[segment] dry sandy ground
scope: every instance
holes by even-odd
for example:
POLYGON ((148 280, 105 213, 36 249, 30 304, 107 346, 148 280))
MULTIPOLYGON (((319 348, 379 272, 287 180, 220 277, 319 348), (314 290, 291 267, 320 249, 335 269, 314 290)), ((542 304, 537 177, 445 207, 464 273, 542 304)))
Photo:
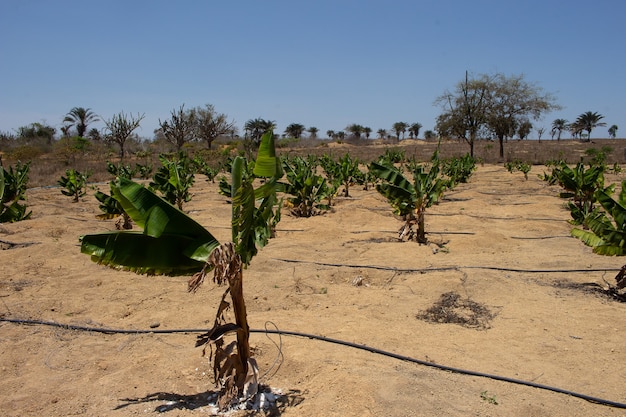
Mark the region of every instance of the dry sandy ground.
MULTIPOLYGON (((338 199, 333 211, 307 220, 284 214, 277 236, 253 261, 243 280, 251 327, 301 332, 362 344, 422 361, 538 383, 626 404, 626 343, 623 333, 625 304, 609 300, 578 284, 611 282, 624 260, 595 255, 579 241, 569 236, 570 224, 557 189, 538 180, 536 166, 528 181, 495 165, 479 167, 469 184, 460 185, 427 213, 427 228, 432 239, 446 246, 423 246, 394 239, 400 223, 377 192, 353 188, 352 198, 338 199), (433 323, 417 318, 450 291, 459 295, 461 301, 485 307, 494 318, 478 322, 484 327, 468 327, 453 323, 433 323)), ((208 361, 195 346, 195 334, 106 334, 0 322, 0 414, 7 416, 113 416, 161 414, 169 416, 209 415, 205 394, 213 389, 208 361)), ((101 267, 79 252, 79 235, 114 229, 113 221, 96 221, 97 203, 92 196, 74 204, 56 188, 28 190, 28 203, 34 214, 29 221, 0 225, 0 241, 32 245, 4 247, 0 254, 0 314, 3 318, 38 319, 68 324, 125 329, 193 329, 210 327, 222 290, 206 283, 195 295, 186 292, 186 277, 145 277, 101 267)), ((285 393, 285 401, 276 415, 293 416, 626 416, 626 411, 558 393, 477 376, 459 374, 335 344, 299 337, 252 333, 251 341, 266 384, 285 393)), ((186 210, 224 242, 229 238, 230 207, 214 185, 199 177, 186 210)))

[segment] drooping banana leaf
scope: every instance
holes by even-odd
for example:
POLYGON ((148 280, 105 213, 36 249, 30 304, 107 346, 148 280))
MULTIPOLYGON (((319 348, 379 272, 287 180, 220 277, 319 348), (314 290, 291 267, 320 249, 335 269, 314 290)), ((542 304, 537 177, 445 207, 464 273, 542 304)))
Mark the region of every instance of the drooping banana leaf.
POLYGON ((219 242, 206 229, 182 212, 141 185, 129 180, 120 178, 112 190, 115 199, 120 203, 124 210, 139 227, 143 227, 143 232, 116 232, 86 235, 81 238, 81 252, 92 256, 92 260, 113 267, 126 268, 138 273, 184 275, 201 270, 213 249, 219 246, 219 242))
POLYGON ((610 187, 596 192, 596 198, 605 211, 595 211, 585 218, 585 224, 589 227, 589 231, 575 228, 571 232, 572 236, 579 238, 585 244, 593 248, 594 253, 610 256, 621 256, 626 255, 626 179, 622 183, 622 189, 617 201, 612 198, 610 194, 614 188, 610 187))
POLYGON ((396 214, 404 216, 413 212, 416 207, 416 202, 418 197, 414 186, 399 170, 393 167, 372 162, 370 166, 370 170, 373 174, 388 182, 377 184, 376 187, 377 191, 387 199, 390 204, 395 210, 396 214))

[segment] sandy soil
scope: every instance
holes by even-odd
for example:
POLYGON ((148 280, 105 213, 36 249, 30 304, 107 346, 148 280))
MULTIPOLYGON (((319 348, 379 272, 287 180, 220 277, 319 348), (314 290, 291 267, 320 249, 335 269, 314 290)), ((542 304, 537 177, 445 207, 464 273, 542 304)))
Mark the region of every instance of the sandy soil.
MULTIPOLYGON (((251 328, 302 332, 364 345, 427 362, 543 384, 626 404, 626 342, 621 332, 626 305, 607 299, 583 284, 611 281, 624 260, 596 255, 569 234, 568 216, 556 188, 539 181, 535 167, 528 181, 495 165, 479 168, 468 184, 460 185, 427 213, 427 229, 434 244, 424 246, 395 240, 400 223, 377 192, 353 188, 351 198, 339 198, 332 212, 306 219, 284 215, 277 235, 244 273, 244 287, 251 328), (450 291, 458 295, 460 300, 483 314, 473 328, 454 323, 434 323, 418 318, 450 291)), ((168 416, 208 415, 207 392, 214 390, 208 361, 195 346, 195 334, 106 334, 0 322, 0 408, 3 416, 113 416, 162 414, 168 416)), ((193 329, 210 327, 222 290, 206 283, 195 295, 186 292, 186 277, 145 277, 101 267, 79 252, 79 235, 114 229, 114 221, 99 221, 94 217, 99 211, 93 196, 74 204, 56 188, 29 189, 27 202, 33 213, 32 220, 0 225, 0 302, 1 318, 36 319, 68 324, 123 329, 193 329)), ((285 393, 279 416, 626 416, 626 411, 558 393, 477 376, 459 374, 335 344, 299 337, 252 333, 251 340, 264 383, 285 393)), ((230 207, 214 185, 198 178, 188 212, 224 242, 229 238, 230 207)), ((471 314, 467 308, 459 310, 466 319, 471 314)))

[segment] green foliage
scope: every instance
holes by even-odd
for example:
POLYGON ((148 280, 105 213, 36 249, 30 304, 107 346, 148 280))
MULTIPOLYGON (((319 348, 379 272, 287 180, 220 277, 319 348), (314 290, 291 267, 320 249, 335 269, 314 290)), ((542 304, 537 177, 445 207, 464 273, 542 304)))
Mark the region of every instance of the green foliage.
POLYGON ((119 177, 127 179, 132 179, 137 172, 137 168, 133 169, 130 165, 121 165, 123 164, 115 165, 111 161, 107 161, 107 172, 108 172, 115 177, 119 177))
POLYGON ((192 197, 190 192, 195 180, 195 169, 192 161, 185 152, 180 151, 171 159, 164 155, 159 156, 162 167, 156 172, 150 185, 151 188, 160 192, 166 201, 182 210, 183 204, 190 201, 192 197))
POLYGON ((73 202, 78 202, 80 198, 86 194, 87 183, 90 173, 82 173, 74 169, 67 169, 65 175, 67 176, 62 176, 58 182, 58 184, 62 187, 61 192, 64 195, 73 197, 73 202))
POLYGON ((452 189, 459 183, 467 183, 476 168, 476 159, 468 153, 461 157, 454 157, 442 161, 442 174, 448 177, 448 187, 452 189))
MULTIPOLYGON (((112 196, 143 232, 115 232, 81 236, 81 252, 90 255, 95 262, 117 268, 123 268, 142 274, 188 275, 203 269, 212 251, 219 246, 219 242, 206 229, 152 191, 130 180, 120 178, 111 184, 112 196)), ((255 170, 255 176, 270 178, 256 190, 252 186, 253 178, 242 176, 243 157, 236 158, 233 162, 232 184, 233 202, 233 240, 243 261, 247 265, 259 247, 265 245, 280 217, 280 210, 275 210, 277 178, 281 174, 278 157, 260 154, 263 166, 255 170)))
POLYGON ((342 184, 344 187, 344 197, 349 197, 349 186, 363 176, 359 168, 359 163, 358 159, 354 159, 348 154, 346 154, 337 161, 334 161, 330 156, 324 155, 320 160, 321 165, 326 174, 329 183, 333 185, 337 188, 338 184, 342 184))
POLYGON ((393 165, 397 163, 403 163, 406 159, 405 149, 393 148, 386 148, 385 153, 378 158, 377 163, 381 165, 393 165))
POLYGON ((219 172, 219 170, 210 166, 205 159, 202 154, 194 155, 193 163, 197 172, 206 176, 208 182, 214 182, 215 178, 219 172))
POLYGON ((17 162, 16 167, 10 166, 8 171, 0 165, 0 223, 21 221, 30 218, 32 212, 27 212, 26 205, 19 203, 25 200, 25 194, 28 181, 28 175, 30 166, 30 162, 24 164, 17 162))
POLYGON ((143 228, 143 232, 118 232, 86 235, 81 238, 81 252, 91 255, 93 261, 113 267, 122 267, 137 273, 180 275, 193 273, 202 269, 210 253, 219 243, 206 229, 146 188, 127 179, 119 178, 112 186, 112 195, 138 226, 143 228))
POLYGON ((558 196, 571 200, 568 204, 574 224, 583 224, 587 216, 593 212, 596 199, 596 191, 604 189, 604 167, 597 165, 586 168, 581 161, 573 169, 564 163, 554 169, 553 173, 558 183, 564 190, 558 196))
POLYGON ((135 170, 136 173, 138 173, 140 178, 143 179, 147 179, 151 176, 153 171, 153 167, 152 164, 144 164, 136 163, 135 170))
POLYGON ((589 230, 574 228, 571 233, 573 237, 577 237, 587 245, 593 247, 594 253, 612 256, 622 256, 626 255, 626 180, 623 180, 621 186, 622 188, 617 200, 613 199, 612 195, 612 186, 605 189, 597 190, 595 194, 596 199, 604 210, 597 209, 590 213, 584 220, 584 224, 589 230))
MULTIPOLYGON (((255 161, 248 161, 245 157, 242 165, 242 169, 241 173, 242 177, 242 181, 250 178, 254 178, 254 173, 255 161)), ((232 186, 229 180, 226 176, 222 176, 218 184, 220 194, 225 196, 232 199, 232 186)), ((239 156, 237 157, 228 157, 225 161, 223 166, 224 171, 230 174, 232 180, 232 171, 234 162, 239 156)))
POLYGON ((122 216, 122 223, 116 223, 119 229, 131 229, 132 227, 131 219, 125 211, 119 201, 113 197, 116 185, 116 181, 111 181, 110 186, 111 194, 107 195, 99 190, 95 192, 95 197, 100 203, 99 208, 103 213, 96 216, 98 218, 102 220, 111 219, 122 216))
POLYGON ((514 161, 505 163, 505 168, 509 171, 507 172, 513 173, 517 171, 519 171, 523 173, 526 180, 528 179, 528 174, 532 168, 532 165, 526 162, 524 162, 518 159, 514 160, 514 161))
POLYGON ((302 217, 310 217, 318 213, 322 210, 328 210, 330 205, 321 203, 323 199, 332 197, 333 188, 328 186, 326 178, 316 173, 317 167, 318 166, 315 158, 305 158, 297 156, 283 162, 283 167, 288 183, 282 185, 282 191, 292 196, 288 201, 291 206, 291 211, 295 216, 302 217))
POLYGON ((440 177, 440 163, 437 150, 431 160, 430 169, 423 165, 412 165, 409 171, 412 176, 412 181, 405 177, 399 169, 393 166, 383 165, 373 161, 370 165, 370 171, 384 182, 376 185, 377 191, 387 199, 396 214, 402 216, 405 222, 399 233, 400 241, 406 237, 410 240, 414 238, 420 243, 427 243, 424 226, 424 217, 426 209, 438 202, 446 188, 446 182, 440 177), (413 226, 417 226, 417 232, 413 231, 413 226))
POLYGON ((585 150, 585 154, 591 158, 589 162, 590 165, 601 166, 606 168, 607 167, 606 163, 608 155, 614 150, 609 146, 603 146, 601 149, 589 148, 585 150))

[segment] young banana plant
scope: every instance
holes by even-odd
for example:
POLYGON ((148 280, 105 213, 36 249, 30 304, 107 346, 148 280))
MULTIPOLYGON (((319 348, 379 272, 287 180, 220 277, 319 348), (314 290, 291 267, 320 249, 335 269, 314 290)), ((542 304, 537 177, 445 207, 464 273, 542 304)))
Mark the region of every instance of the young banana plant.
POLYGON ((424 218, 426 209, 436 203, 443 194, 447 183, 441 178, 439 165, 438 152, 435 152, 431 160, 430 170, 423 165, 414 165, 411 170, 413 181, 408 180, 399 169, 392 165, 383 165, 376 162, 371 162, 369 170, 377 177, 384 181, 376 185, 377 191, 387 199, 396 214, 402 216, 405 223, 399 231, 399 239, 403 241, 405 237, 409 240, 415 239, 418 243, 423 244, 427 243, 424 218), (417 229, 416 233, 413 228, 415 225, 417 229))
MULTIPOLYGON (((593 252, 601 255, 616 256, 626 256, 626 180, 622 180, 622 188, 617 200, 612 198, 612 186, 596 192, 596 199, 605 211, 595 210, 585 218, 585 224, 590 230, 574 228, 571 232, 572 236, 579 238, 585 244, 593 248, 593 252)), ((626 266, 625 264, 615 278, 616 286, 609 285, 609 293, 621 300, 626 302, 626 294, 619 291, 626 288, 626 266)))
POLYGON ((29 219, 32 213, 31 211, 27 212, 27 206, 19 202, 25 199, 25 193, 28 180, 28 175, 30 163, 22 164, 18 162, 14 171, 12 165, 7 172, 0 162, 0 223, 7 222, 14 222, 29 219))
POLYGON ((146 188, 129 180, 119 178, 113 188, 113 196, 138 226, 144 229, 140 232, 124 231, 82 236, 81 251, 91 256, 96 262, 118 268, 125 268, 138 273, 154 274, 193 275, 189 283, 189 290, 195 292, 210 271, 214 271, 213 280, 218 284, 228 284, 217 312, 213 328, 207 333, 199 336, 197 346, 210 342, 216 347, 213 356, 214 376, 220 387, 220 406, 224 408, 243 396, 255 395, 258 371, 254 359, 250 357, 249 334, 246 309, 243 295, 242 272, 260 248, 267 243, 280 216, 280 209, 275 209, 277 180, 282 174, 280 162, 275 154, 273 132, 268 132, 262 138, 254 170, 255 176, 268 179, 263 185, 255 189, 253 185, 253 178, 244 178, 243 172, 244 158, 236 157, 231 171, 232 181, 232 241, 222 244, 206 229, 182 212, 146 188), (223 312, 232 306, 225 301, 230 294, 235 323, 226 322, 223 312), (224 335, 236 333, 236 340, 226 345, 224 335))

